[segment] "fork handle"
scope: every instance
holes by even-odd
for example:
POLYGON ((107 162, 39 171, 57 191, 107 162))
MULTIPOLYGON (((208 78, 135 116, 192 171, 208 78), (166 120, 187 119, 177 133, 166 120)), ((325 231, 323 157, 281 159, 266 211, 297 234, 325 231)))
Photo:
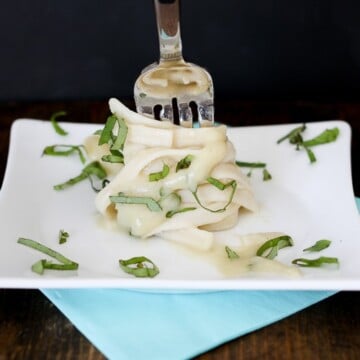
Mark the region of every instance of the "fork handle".
POLYGON ((169 61, 177 61, 182 60, 182 45, 180 33, 180 0, 154 0, 159 41, 160 49, 160 62, 169 61))

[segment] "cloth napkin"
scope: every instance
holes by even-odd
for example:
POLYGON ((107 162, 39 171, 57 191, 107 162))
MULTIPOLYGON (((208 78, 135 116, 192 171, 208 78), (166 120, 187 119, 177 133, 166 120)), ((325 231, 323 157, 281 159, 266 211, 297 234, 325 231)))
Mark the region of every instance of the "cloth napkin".
MULTIPOLYGON (((42 291, 87 338, 109 359, 127 359, 142 358, 150 360, 173 359, 188 359, 228 341, 280 320, 336 293, 331 291, 232 291, 168 293, 144 292, 131 290, 109 289, 68 289, 58 290, 42 289, 42 291)), ((356 198, 357 204, 360 211, 360 199, 356 198)))

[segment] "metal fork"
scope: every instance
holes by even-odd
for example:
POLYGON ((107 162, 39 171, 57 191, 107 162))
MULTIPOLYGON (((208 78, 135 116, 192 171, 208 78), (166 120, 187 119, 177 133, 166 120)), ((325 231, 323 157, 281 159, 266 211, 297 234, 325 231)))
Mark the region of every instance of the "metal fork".
POLYGON ((143 69, 134 86, 134 95, 137 112, 156 119, 176 123, 186 127, 192 127, 194 121, 198 121, 200 126, 212 126, 214 121, 213 81, 209 73, 201 67, 184 61, 182 54, 182 45, 180 33, 180 0, 154 0, 160 49, 160 60, 143 69))

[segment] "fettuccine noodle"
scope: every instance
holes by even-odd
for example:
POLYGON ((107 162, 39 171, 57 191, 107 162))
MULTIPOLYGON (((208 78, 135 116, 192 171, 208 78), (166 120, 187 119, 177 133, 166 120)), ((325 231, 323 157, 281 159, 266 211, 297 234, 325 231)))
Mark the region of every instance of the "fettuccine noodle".
MULTIPOLYGON (((233 227, 238 221, 239 211, 241 207, 254 211, 258 208, 247 178, 235 163, 235 152, 233 144, 228 140, 225 125, 203 128, 184 128, 171 123, 154 120, 133 112, 116 99, 111 99, 109 103, 111 111, 118 118, 124 118, 128 131, 123 149, 124 164, 102 163, 110 176, 110 181, 98 194, 95 201, 97 210, 108 220, 116 221, 119 227, 138 237, 147 238, 156 235, 169 240, 185 243, 201 249, 208 249, 212 246, 214 239, 213 231, 223 230, 233 227), (151 198, 160 206, 161 211, 152 211, 145 204, 123 203, 113 203, 110 196, 116 196, 120 193, 126 197, 151 198), (165 164, 169 169, 168 174, 157 181, 149 181, 149 174, 159 172, 163 169, 165 164), (187 166, 176 171, 177 164, 185 158, 191 159, 187 166), (224 189, 220 189, 216 184, 226 185, 224 189), (209 180, 215 179, 215 184, 209 180)), ((86 150, 92 159, 100 161, 103 155, 109 153, 109 144, 98 145, 99 135, 92 135, 85 142, 86 150)))

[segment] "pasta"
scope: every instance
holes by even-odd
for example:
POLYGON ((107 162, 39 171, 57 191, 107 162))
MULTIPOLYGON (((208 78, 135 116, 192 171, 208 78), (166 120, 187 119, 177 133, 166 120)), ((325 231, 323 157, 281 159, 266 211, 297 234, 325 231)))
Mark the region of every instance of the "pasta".
POLYGON ((128 130, 122 151, 124 164, 105 162, 101 160, 110 150, 109 144, 98 145, 99 135, 93 135, 86 139, 85 146, 90 158, 102 162, 110 177, 110 182, 97 194, 95 202, 97 210, 108 220, 115 221, 119 227, 138 237, 146 238, 156 235, 169 240, 185 243, 201 249, 209 249, 213 245, 214 239, 213 231, 223 230, 233 227, 237 222, 240 207, 253 211, 258 208, 247 178, 235 163, 235 152, 233 144, 227 139, 225 125, 205 128, 184 128, 171 123, 154 120, 133 112, 116 99, 111 99, 109 103, 111 112, 119 119, 123 119, 128 130), (151 179, 154 174, 159 178, 151 179))

